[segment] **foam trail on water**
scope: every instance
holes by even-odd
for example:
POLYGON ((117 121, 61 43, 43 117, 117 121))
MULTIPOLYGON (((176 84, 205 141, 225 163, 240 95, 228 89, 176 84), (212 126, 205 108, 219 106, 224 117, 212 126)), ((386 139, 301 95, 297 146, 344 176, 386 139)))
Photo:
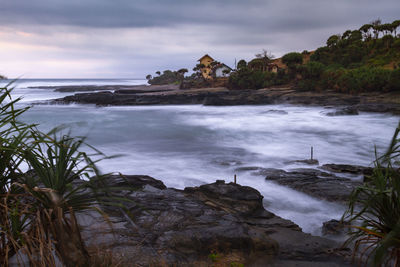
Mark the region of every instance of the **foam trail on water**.
MULTIPOLYGON (((180 188, 214 182, 218 179, 233 181, 233 175, 237 173, 239 184, 254 187, 264 195, 264 205, 269 210, 300 225, 305 232, 318 234, 323 221, 340 218, 345 208, 344 206, 323 201, 265 180, 263 176, 253 176, 248 173, 238 173, 235 169, 239 167, 252 166, 288 169, 292 168, 307 167, 300 164, 288 164, 288 161, 310 158, 310 147, 314 146, 314 157, 319 160, 320 164, 333 163, 354 164, 368 166, 374 159, 374 145, 379 152, 386 149, 400 117, 388 114, 362 113, 357 116, 345 116, 329 117, 324 114, 328 111, 319 107, 304 107, 284 105, 215 107, 194 105, 188 106, 105 107, 101 108, 88 105, 67 105, 65 106, 35 106, 22 116, 25 121, 31 123, 39 123, 42 130, 48 130, 62 123, 69 124, 74 135, 87 135, 87 142, 109 155, 122 154, 120 157, 100 162, 101 169, 105 172, 120 172, 126 174, 145 174, 161 180, 168 186, 180 188)), ((36 91, 31 91, 30 99, 37 98, 36 91)))

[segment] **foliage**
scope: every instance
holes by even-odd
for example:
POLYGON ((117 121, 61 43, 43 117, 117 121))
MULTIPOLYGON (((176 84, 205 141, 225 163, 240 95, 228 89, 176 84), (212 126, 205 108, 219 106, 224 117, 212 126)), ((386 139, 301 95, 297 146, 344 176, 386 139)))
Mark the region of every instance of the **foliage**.
POLYGON ((372 256, 372 262, 374 266, 388 265, 397 266, 400 262, 400 174, 397 166, 400 154, 400 123, 392 139, 391 143, 386 153, 375 161, 375 167, 371 176, 365 184, 353 190, 350 200, 348 208, 342 219, 350 221, 354 224, 353 229, 346 244, 354 242, 355 252, 361 250, 360 259, 367 262, 372 256))
POLYGON ((290 68, 295 68, 295 66, 302 64, 303 60, 303 55, 300 53, 294 52, 290 52, 292 53, 285 54, 282 58, 282 62, 288 66, 290 68))
POLYGON ((222 73, 225 75, 229 74, 232 70, 230 69, 223 69, 222 73))
POLYGON ((295 71, 302 75, 302 81, 299 82, 298 87, 302 89, 312 90, 333 89, 340 92, 353 93, 372 91, 394 91, 400 89, 399 80, 399 73, 394 67, 400 63, 400 39, 396 34, 396 28, 400 25, 399 21, 383 24, 379 19, 364 25, 358 30, 348 30, 341 35, 332 35, 328 39, 325 47, 318 48, 310 57, 310 62, 295 71), (313 76, 310 64, 314 64, 316 73, 313 76), (315 65, 317 63, 321 65, 315 65))
POLYGON ((177 72, 183 76, 184 76, 184 74, 188 72, 188 69, 184 68, 180 69, 177 71, 177 72))
POLYGON ((318 48, 311 57, 311 61, 317 61, 326 65, 339 64, 344 67, 351 67, 352 64, 357 63, 368 66, 383 66, 389 64, 394 61, 400 62, 400 50, 396 48, 396 41, 400 39, 397 35, 397 29, 400 25, 399 20, 389 23, 383 24, 379 19, 364 25, 358 30, 349 30, 341 35, 332 35, 328 39, 325 47, 318 48))
POLYGON ((203 73, 203 71, 206 66, 204 64, 200 63, 196 65, 193 69, 195 76, 194 74, 194 78, 204 80, 203 73))
POLYGON ((273 73, 269 72, 264 72, 260 70, 255 70, 245 67, 244 67, 235 71, 230 74, 228 83, 228 87, 232 89, 259 89, 275 85, 280 85, 287 82, 287 78, 284 72, 273 73))
POLYGON ((337 45, 340 39, 340 35, 336 35, 338 34, 334 35, 333 35, 328 38, 326 42, 326 44, 328 47, 332 47, 337 45))
POLYGON ((321 87, 333 89, 337 91, 351 93, 378 91, 395 91, 400 90, 400 86, 399 82, 400 78, 400 70, 392 70, 376 67, 367 67, 363 66, 355 69, 333 68, 328 68, 321 73, 320 79, 314 78, 313 80, 319 81, 321 87))
POLYGON ((301 73, 304 79, 320 79, 322 74, 326 68, 324 64, 317 62, 310 61, 301 68, 301 73))
MULTIPOLYGON (((266 72, 268 68, 268 65, 272 60, 275 56, 270 52, 266 51, 268 50, 263 49, 261 53, 255 55, 258 60, 261 64, 261 71, 266 72)), ((250 61, 249 64, 250 66, 250 61)))
POLYGON ((219 254, 214 252, 215 253, 210 253, 208 256, 209 259, 213 262, 217 262, 217 261, 220 257, 220 255, 219 254))
POLYGON ((33 266, 55 266, 55 255, 67 266, 86 266, 90 264, 91 260, 80 235, 80 231, 74 212, 92 209, 101 212, 98 204, 109 205, 119 205, 117 200, 112 197, 112 189, 104 183, 105 176, 100 174, 91 156, 101 159, 105 156, 95 149, 93 156, 81 151, 81 146, 85 143, 83 138, 73 138, 63 134, 60 129, 55 129, 46 134, 36 129, 34 125, 27 125, 18 121, 18 117, 28 109, 15 107, 19 99, 11 99, 12 90, 7 87, 0 88, 0 259, 0 265, 7 266, 11 257, 15 256, 20 257, 21 253, 25 255, 33 266), (23 171, 24 166, 28 167, 29 171, 23 171))
POLYGON ((236 67, 238 70, 243 69, 247 67, 247 63, 244 59, 240 59, 242 60, 238 60, 240 61, 238 62, 236 67))
POLYGON ((159 71, 159 76, 151 77, 151 75, 147 75, 146 78, 147 79, 149 84, 154 85, 162 85, 167 84, 180 83, 182 79, 185 72, 182 73, 183 70, 187 70, 185 69, 180 69, 181 72, 177 71, 166 70, 161 74, 159 71))

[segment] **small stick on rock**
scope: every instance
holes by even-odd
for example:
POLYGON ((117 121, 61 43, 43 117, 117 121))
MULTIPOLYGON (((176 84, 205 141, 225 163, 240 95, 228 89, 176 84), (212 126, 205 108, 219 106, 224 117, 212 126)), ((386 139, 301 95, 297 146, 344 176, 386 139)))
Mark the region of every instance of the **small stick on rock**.
POLYGON ((311 162, 313 159, 313 146, 311 146, 311 162))

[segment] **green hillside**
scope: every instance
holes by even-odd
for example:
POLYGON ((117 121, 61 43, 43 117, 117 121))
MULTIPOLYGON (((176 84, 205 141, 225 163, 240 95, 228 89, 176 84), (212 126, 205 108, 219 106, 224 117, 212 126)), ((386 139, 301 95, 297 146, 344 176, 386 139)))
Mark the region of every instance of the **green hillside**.
POLYGON ((390 23, 382 24, 379 19, 354 30, 348 30, 341 34, 332 35, 326 42, 326 46, 320 48, 310 53, 306 51, 302 53, 292 52, 285 55, 281 59, 273 60, 265 55, 262 59, 267 64, 277 64, 280 68, 277 73, 272 73, 255 66, 255 62, 261 59, 254 59, 248 63, 241 61, 236 71, 232 73, 229 83, 230 89, 255 89, 288 83, 302 90, 332 90, 349 93, 355 93, 373 91, 400 91, 400 34, 396 33, 400 25, 400 19, 390 23))

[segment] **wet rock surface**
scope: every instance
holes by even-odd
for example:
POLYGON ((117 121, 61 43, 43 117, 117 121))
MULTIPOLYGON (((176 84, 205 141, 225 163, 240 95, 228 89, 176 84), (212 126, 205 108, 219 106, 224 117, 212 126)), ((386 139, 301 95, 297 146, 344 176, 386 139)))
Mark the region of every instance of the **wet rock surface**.
POLYGON ((347 232, 348 232, 350 228, 349 229, 350 224, 347 222, 342 222, 338 220, 333 220, 335 219, 328 221, 323 223, 322 230, 322 234, 325 235, 343 235, 347 232))
POLYGON ((265 210, 262 204, 263 197, 256 189, 222 181, 196 187, 191 187, 180 190, 165 187, 162 182, 147 176, 124 176, 123 179, 113 175, 107 180, 112 185, 121 187, 128 186, 134 187, 135 190, 123 190, 118 194, 129 199, 125 204, 127 210, 125 214, 119 209, 106 209, 110 215, 108 224, 98 213, 87 213, 79 215, 79 220, 83 227, 83 237, 88 245, 110 250, 120 256, 122 263, 143 266, 164 264, 178 266, 205 266, 212 264, 209 255, 218 255, 218 263, 228 266, 233 263, 242 263, 246 266, 314 266, 348 266, 349 251, 337 248, 341 245, 329 239, 307 235, 293 222, 283 219, 265 210))
MULTIPOLYGON (((356 115, 359 111, 376 112, 388 112, 396 114, 400 114, 400 104, 397 102, 400 96, 394 93, 378 94, 373 93, 357 95, 357 96, 329 91, 321 92, 306 92, 297 90, 290 87, 268 88, 256 90, 229 90, 223 87, 213 88, 189 89, 180 90, 169 85, 162 85, 157 87, 150 86, 133 88, 119 88, 114 86, 114 92, 104 92, 82 93, 76 94, 52 101, 51 103, 80 103, 102 105, 155 105, 198 104, 219 106, 234 105, 255 105, 278 104, 287 104, 321 106, 340 107, 337 111, 328 112, 328 116, 351 115, 356 115)), ((272 110, 265 113, 270 114, 284 115, 281 111, 276 111, 272 110)), ((79 91, 72 88, 60 88, 55 89, 60 91, 71 90, 79 91)), ((101 91, 98 86, 95 91, 101 91)), ((110 87, 105 91, 110 91, 110 87)))
POLYGON ((336 173, 348 173, 356 175, 371 175, 373 171, 373 167, 367 167, 355 165, 339 164, 325 164, 320 167, 320 168, 324 170, 336 173))
MULTIPOLYGON (((250 167, 243 167, 241 168, 237 168, 236 171, 251 171, 252 175, 265 176, 266 180, 275 182, 281 185, 287 186, 291 188, 305 193, 317 198, 333 202, 346 203, 353 189, 362 184, 361 181, 355 181, 347 178, 339 177, 333 174, 316 169, 304 168, 295 169, 288 171, 272 168, 250 167)), ((330 170, 335 170, 335 172, 351 170, 350 165, 342 165, 347 167, 345 168, 340 168, 341 165, 329 164, 331 165, 322 165, 326 167, 330 166, 330 170)), ((360 168, 360 172, 357 172, 358 175, 361 171, 362 167, 358 166, 360 168)), ((355 171, 357 166, 353 166, 355 171)))
POLYGON ((131 93, 157 92, 164 91, 175 90, 179 89, 179 85, 171 84, 169 85, 150 85, 152 86, 146 85, 79 85, 57 86, 33 86, 27 88, 39 89, 52 90, 56 92, 77 92, 100 91, 113 91, 131 93))
POLYGON ((298 169, 288 172, 282 170, 272 169, 266 169, 260 172, 260 174, 265 175, 267 180, 274 181, 280 184, 288 186, 294 189, 311 195, 320 199, 336 202, 347 202, 352 191, 356 186, 361 184, 345 178, 341 178, 322 171, 310 169, 298 169))

